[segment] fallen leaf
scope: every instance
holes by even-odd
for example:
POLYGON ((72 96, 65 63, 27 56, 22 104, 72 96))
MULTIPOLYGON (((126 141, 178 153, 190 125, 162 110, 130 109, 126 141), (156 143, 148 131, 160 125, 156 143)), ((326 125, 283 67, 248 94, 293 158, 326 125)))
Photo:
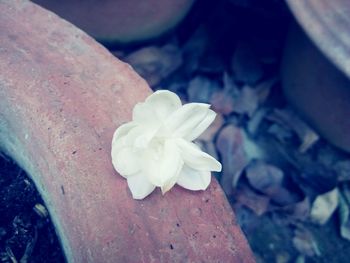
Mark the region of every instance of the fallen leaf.
POLYGON ((346 197, 341 193, 339 195, 339 209, 340 229, 340 233, 343 238, 349 240, 350 242, 350 211, 349 206, 350 204, 346 197))
POLYGON ((135 70, 138 73, 144 78, 145 78, 149 85, 153 87, 159 84, 161 80, 168 76, 178 68, 179 68, 182 63, 182 59, 181 52, 178 47, 174 45, 169 44, 160 48, 155 46, 151 46, 139 49, 125 57, 124 61, 130 64, 135 70))
POLYGON ((208 103, 211 101, 211 97, 214 91, 218 89, 220 89, 219 88, 218 84, 214 81, 213 81, 208 78, 200 76, 196 76, 196 77, 192 79, 189 83, 187 91, 189 100, 191 102, 197 102, 208 103))
POLYGON ((311 206, 310 200, 307 196, 302 200, 293 204, 287 205, 279 209, 283 211, 287 214, 288 214, 288 220, 292 221, 290 222, 291 224, 293 220, 294 221, 304 221, 308 219, 310 214, 311 206))
POLYGON ((288 140, 293 136, 291 130, 284 127, 276 123, 274 123, 268 128, 268 132, 273 135, 280 141, 283 143, 284 143, 288 140))
POLYGON ((262 193, 266 195, 273 201, 278 204, 283 206, 292 204, 298 201, 298 196, 296 193, 292 193, 288 190, 282 185, 284 175, 283 171, 276 167, 263 161, 259 160, 260 161, 252 161, 246 169, 246 175, 249 182, 252 187, 262 193))
POLYGON ((285 109, 275 109, 271 114, 267 116, 268 119, 294 131, 300 139, 301 143, 299 147, 299 151, 303 153, 309 149, 319 140, 319 136, 303 121, 292 111, 287 108, 285 109))
POLYGON ((311 232, 305 228, 297 227, 294 231, 294 236, 292 241, 295 248, 302 254, 310 257, 315 256, 320 256, 321 254, 316 241, 313 236, 311 232))
POLYGON ((259 102, 260 105, 264 103, 267 99, 273 86, 276 84, 278 79, 275 77, 268 79, 263 81, 259 83, 254 87, 256 90, 258 96, 259 102))
POLYGON ((257 91, 253 88, 249 86, 244 86, 241 91, 239 96, 240 97, 235 100, 234 105, 234 112, 241 114, 247 114, 250 118, 256 110, 258 106, 259 101, 259 97, 257 91))
POLYGON ((305 263, 305 256, 303 255, 298 255, 297 260, 296 258, 295 263, 305 263))
POLYGON ((249 121, 247 127, 247 131, 252 135, 256 135, 258 131, 258 129, 264 118, 267 112, 268 111, 264 108, 260 108, 253 114, 252 118, 249 121))
POLYGON ((231 195, 233 190, 233 185, 235 186, 237 183, 243 170, 249 161, 245 153, 244 148, 244 139, 242 131, 238 128, 233 125, 228 125, 222 129, 218 136, 217 143, 217 148, 222 158, 222 163, 223 167, 221 176, 220 183, 224 190, 227 195, 231 195))
POLYGON ((275 262, 278 263, 286 263, 290 262, 291 258, 291 257, 287 252, 283 251, 281 252, 280 252, 276 255, 275 262))
POLYGON ((215 111, 225 115, 227 115, 233 112, 234 102, 232 97, 227 92, 223 91, 216 91, 212 96, 210 103, 215 111))
POLYGON ((267 193, 269 189, 274 186, 281 186, 284 176, 283 171, 282 171, 278 168, 272 165, 266 164, 265 162, 261 161, 252 161, 246 169, 246 175, 251 186, 257 190, 263 193, 267 193))
POLYGON ((343 161, 338 161, 333 167, 337 175, 338 179, 338 181, 350 181, 350 160, 341 160, 343 161))
POLYGON ((224 89, 215 91, 212 96, 211 101, 212 108, 217 112, 219 112, 225 115, 227 115, 233 112, 234 107, 234 103, 237 99, 239 95, 239 91, 238 88, 234 82, 234 80, 230 77, 228 73, 225 72, 223 75, 223 88, 224 89))
POLYGON ((243 186, 238 188, 236 192, 235 190, 235 195, 234 195, 237 202, 245 206, 253 211, 256 215, 260 216, 264 214, 268 209, 270 200, 269 198, 263 195, 258 194, 253 191, 246 186, 243 186))
POLYGON ((331 217, 338 206, 339 200, 339 196, 338 189, 336 188, 324 194, 318 196, 315 200, 312 206, 310 216, 312 221, 317 224, 322 225, 326 223, 330 218, 331 217))

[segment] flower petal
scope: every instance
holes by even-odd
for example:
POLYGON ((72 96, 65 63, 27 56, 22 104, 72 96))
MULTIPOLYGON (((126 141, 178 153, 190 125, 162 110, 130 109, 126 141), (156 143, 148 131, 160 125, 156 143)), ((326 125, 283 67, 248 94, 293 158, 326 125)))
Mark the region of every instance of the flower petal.
POLYGON ((142 168, 146 173, 151 183, 162 188, 163 191, 167 191, 175 184, 183 165, 183 161, 181 157, 180 153, 174 141, 172 140, 167 140, 163 141, 157 142, 152 142, 152 143, 146 151, 145 149, 142 159, 142 168))
POLYGON ((133 148, 129 147, 118 148, 116 147, 112 147, 112 163, 116 171, 122 176, 126 178, 130 175, 131 175, 139 171, 140 169, 139 163, 139 159, 137 155, 133 150, 133 148))
POLYGON ((176 137, 185 137, 189 136, 192 132, 206 117, 208 113, 210 105, 202 103, 190 103, 184 105, 168 117, 163 127, 168 130, 169 136, 176 137))
POLYGON ((136 173, 136 174, 129 176, 127 179, 128 186, 131 192, 134 199, 142 199, 149 195, 155 188, 155 186, 149 182, 147 178, 144 174, 140 173, 136 173))
POLYGON ((133 109, 133 121, 139 124, 147 124, 156 122, 154 109, 151 106, 144 102, 142 102, 136 104, 133 109))
POLYGON ((137 125, 133 122, 129 122, 129 123, 122 124, 122 125, 118 127, 114 133, 112 141, 112 148, 118 147, 121 146, 125 146, 123 138, 125 138, 130 131, 132 129, 137 125))
POLYGON ((183 139, 177 139, 176 142, 181 152, 181 155, 186 165, 187 165, 194 169, 201 171, 215 171, 220 172, 222 168, 222 166, 220 162, 219 162, 214 158, 208 154, 200 150, 198 146, 191 142, 186 141, 183 139))
POLYGON ((152 108, 155 113, 157 118, 162 121, 165 121, 168 116, 182 106, 180 98, 174 93, 170 91, 166 90, 158 90, 148 97, 145 102, 152 108))
POLYGON ((174 93, 166 90, 160 90, 155 92, 146 99, 145 102, 136 104, 133 110, 133 121, 143 124, 150 124, 159 123, 165 121, 168 116, 182 106, 181 101, 178 96, 174 93))
POLYGON ((201 122, 186 136, 184 138, 189 141, 192 141, 201 135, 210 125, 214 120, 216 116, 216 113, 213 111, 209 109, 208 108, 207 114, 201 122))
POLYGON ((191 190, 204 190, 209 186, 211 179, 211 175, 210 171, 200 171, 193 169, 190 167, 186 165, 184 165, 182 170, 176 183, 184 188, 191 190))

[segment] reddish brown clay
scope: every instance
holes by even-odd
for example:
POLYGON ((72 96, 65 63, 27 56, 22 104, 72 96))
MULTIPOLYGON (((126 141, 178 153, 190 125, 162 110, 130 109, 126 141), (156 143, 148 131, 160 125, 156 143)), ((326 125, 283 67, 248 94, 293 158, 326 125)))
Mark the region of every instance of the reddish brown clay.
POLYGON ((235 220, 234 215, 218 183, 214 180, 206 192, 192 192, 176 187, 164 196, 158 190, 141 202, 132 199, 125 180, 113 170, 110 155, 110 144, 113 132, 120 125, 130 119, 133 106, 149 94, 150 90, 144 81, 126 64, 119 61, 84 33, 52 14, 27 1, 7 0, 0 2, 0 142, 2 149, 12 156, 33 178, 47 205, 69 262, 255 262, 245 238, 235 220))

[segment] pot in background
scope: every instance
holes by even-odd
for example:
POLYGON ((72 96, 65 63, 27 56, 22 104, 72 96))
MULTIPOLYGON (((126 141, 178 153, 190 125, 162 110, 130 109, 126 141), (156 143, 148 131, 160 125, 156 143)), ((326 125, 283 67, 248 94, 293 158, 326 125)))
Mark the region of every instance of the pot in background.
POLYGON ((287 39, 282 62, 282 85, 287 99, 316 131, 334 145, 350 153, 350 26, 350 2, 341 0, 331 1, 319 0, 304 0, 296 1, 288 0, 288 4, 303 29, 299 28, 296 24, 292 25, 287 39))
POLYGON ((128 44, 148 40, 159 36, 172 29, 184 18, 191 8, 195 0, 121 0, 62 0, 58 1, 46 0, 32 0, 32 1, 53 12, 77 26, 99 41, 109 45, 118 44, 128 44))

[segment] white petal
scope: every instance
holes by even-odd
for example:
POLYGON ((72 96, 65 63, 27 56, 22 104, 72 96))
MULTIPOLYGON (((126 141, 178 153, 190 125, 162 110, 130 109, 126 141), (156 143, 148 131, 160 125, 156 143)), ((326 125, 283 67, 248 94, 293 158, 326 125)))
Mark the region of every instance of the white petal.
POLYGON ((208 171, 201 171, 195 170, 186 165, 184 165, 179 177, 177 183, 178 184, 184 188, 191 190, 204 190, 209 186, 211 179, 211 173, 208 171))
POLYGON ((128 177, 127 180, 128 186, 131 192, 134 199, 142 199, 149 195, 155 188, 155 186, 149 182, 147 178, 144 174, 140 173, 138 173, 128 177))
POLYGON ((126 178, 127 177, 139 171, 140 169, 139 163, 139 159, 137 155, 137 153, 135 153, 131 147, 124 147, 120 149, 119 149, 115 147, 113 148, 112 149, 112 163, 116 171, 122 176, 126 178))
POLYGON ((139 124, 146 124, 150 122, 152 123, 157 121, 155 118, 155 114, 154 110, 151 106, 144 102, 140 103, 138 103, 134 106, 133 111, 133 121, 139 124))
MULTIPOLYGON (((153 110, 155 112, 156 116, 159 120, 163 121, 172 113, 178 109, 182 106, 180 98, 174 93, 170 91, 166 90, 158 90, 146 99, 146 104, 150 106, 153 110)), ((153 118, 155 117, 154 115, 153 118)))
POLYGON ((195 129, 206 117, 208 113, 210 105, 201 103, 190 103, 186 104, 177 110, 167 118, 166 122, 164 123, 164 127, 169 130, 169 134, 174 137, 185 137, 190 136, 195 129))
POLYGON ((209 109, 207 112, 207 114, 201 122, 195 127, 194 128, 188 135, 184 137, 185 139, 191 141, 195 139, 201 135, 210 125, 214 120, 216 116, 216 113, 213 111, 209 109))
POLYGON ((177 139, 176 142, 181 152, 181 155, 186 165, 187 165, 194 169, 201 171, 215 171, 220 172, 222 168, 221 163, 219 162, 214 158, 208 154, 200 150, 198 146, 191 142, 186 141, 183 139, 177 139))
POLYGON ((145 171, 151 183, 157 186, 162 187, 162 189, 166 191, 170 189, 176 181, 183 166, 183 162, 179 151, 175 143, 171 140, 167 140, 159 142, 153 142, 150 144, 148 149, 144 152, 142 160, 142 170, 145 171))
POLYGON ((112 141, 112 147, 124 146, 124 141, 122 140, 130 131, 132 129, 136 126, 136 124, 132 122, 128 122, 130 123, 123 124, 117 128, 115 132, 114 133, 112 141))
POLYGON ((168 116, 175 111, 181 107, 181 101, 178 96, 174 93, 166 90, 160 90, 155 92, 146 99, 145 102, 136 104, 133 110, 133 121, 143 124, 155 123, 159 123, 165 121, 168 116))

